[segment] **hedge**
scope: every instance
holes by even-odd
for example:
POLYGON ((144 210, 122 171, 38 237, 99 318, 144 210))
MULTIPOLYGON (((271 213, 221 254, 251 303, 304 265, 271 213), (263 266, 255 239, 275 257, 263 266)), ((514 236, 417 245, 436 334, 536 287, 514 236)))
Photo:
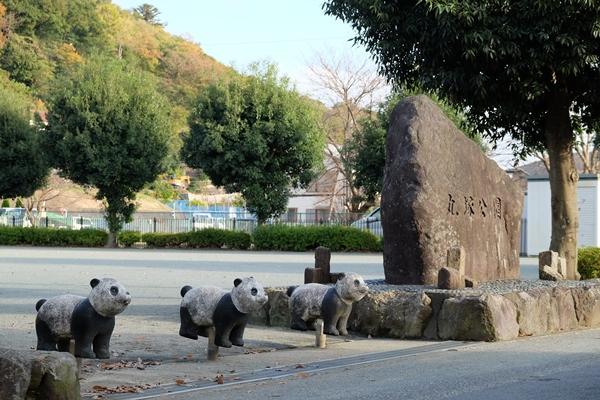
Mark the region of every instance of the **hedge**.
POLYGON ((220 248, 225 247, 233 249, 246 249, 250 248, 252 241, 251 236, 244 232, 209 228, 191 232, 170 234, 162 233, 149 233, 141 235, 139 232, 123 232, 119 234, 118 242, 125 247, 130 247, 133 243, 144 240, 148 247, 167 248, 181 247, 190 248, 220 248))
POLYGON ((332 251, 368 251, 372 252, 381 251, 382 247, 381 240, 370 232, 350 227, 342 226, 309 226, 305 227, 299 226, 271 225, 266 225, 257 228, 254 233, 254 243, 257 250, 304 251, 313 250, 320 246, 328 247, 332 251))
POLYGON ((75 230, 40 228, 4 227, 0 227, 0 245, 23 245, 46 246, 62 246, 85 247, 101 247, 105 245, 107 241, 107 233, 103 231, 89 229, 75 230))
POLYGON ((589 279, 600 278, 600 248, 596 247, 586 247, 578 249, 578 257, 577 266, 578 270, 581 275, 581 279, 589 279))

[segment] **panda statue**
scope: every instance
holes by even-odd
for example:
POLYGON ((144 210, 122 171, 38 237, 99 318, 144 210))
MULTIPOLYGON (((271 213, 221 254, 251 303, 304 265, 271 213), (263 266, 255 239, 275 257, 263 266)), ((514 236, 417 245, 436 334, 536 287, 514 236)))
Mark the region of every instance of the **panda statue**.
POLYGON ((183 298, 181 302, 180 311, 181 324, 179 334, 187 338, 197 340, 199 336, 208 337, 210 328, 215 327, 215 345, 221 347, 244 346, 243 335, 248 319, 248 314, 259 310, 267 303, 268 299, 263 287, 254 277, 240 278, 234 279, 234 286, 230 292, 217 287, 207 286, 195 287, 185 286, 181 289, 180 293, 183 298))
POLYGON ((287 294, 290 298, 289 304, 291 316, 291 329, 306 330, 313 326, 314 321, 318 318, 324 319, 324 333, 334 335, 347 335, 347 322, 352 309, 352 304, 362 299, 368 293, 368 287, 360 275, 353 273, 340 274, 335 286, 313 283, 288 287, 287 294))
POLYGON ((92 288, 87 298, 70 294, 60 295, 47 300, 43 299, 39 300, 36 305, 37 315, 36 320, 37 350, 62 351, 69 351, 69 343, 72 338, 75 342, 75 357, 106 359, 110 357, 109 346, 110 340, 115 324, 115 316, 124 311, 131 301, 131 296, 125 287, 116 280, 111 278, 94 278, 89 282, 92 288))

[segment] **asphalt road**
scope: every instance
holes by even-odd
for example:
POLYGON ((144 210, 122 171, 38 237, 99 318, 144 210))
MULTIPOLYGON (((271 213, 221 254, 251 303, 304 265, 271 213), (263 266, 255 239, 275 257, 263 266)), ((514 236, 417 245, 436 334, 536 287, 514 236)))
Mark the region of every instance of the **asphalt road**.
MULTIPOLYGON (((300 370, 290 376, 253 383, 240 382, 220 388, 215 385, 207 390, 162 396, 163 400, 182 400, 201 399, 205 400, 268 399, 304 400, 308 399, 353 400, 383 399, 424 400, 436 399, 461 400, 600 400, 600 330, 587 330, 552 336, 521 339, 508 342, 475 344, 471 347, 451 349, 446 351, 417 354, 412 357, 402 357, 364 364, 343 366, 313 373, 300 370)), ((131 399, 143 398, 132 394, 131 399)))

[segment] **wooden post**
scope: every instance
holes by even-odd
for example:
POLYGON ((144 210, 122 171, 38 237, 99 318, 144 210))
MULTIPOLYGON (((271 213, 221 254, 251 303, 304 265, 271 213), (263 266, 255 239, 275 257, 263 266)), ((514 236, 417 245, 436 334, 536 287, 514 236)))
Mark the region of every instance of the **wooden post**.
POLYGON ((208 361, 213 361, 217 360, 219 351, 219 347, 215 345, 215 339, 216 331, 214 327, 211 327, 207 329, 209 334, 208 338, 207 357, 208 361))
POLYGON ((323 320, 319 319, 317 319, 315 323, 315 346, 322 349, 326 348, 326 335, 323 333, 324 329, 324 324, 323 320))
POLYGON ((77 357, 75 357, 75 342, 72 338, 69 343, 69 353, 70 353, 76 358, 77 368, 77 373, 80 378, 81 375, 81 366, 82 362, 81 358, 77 357))

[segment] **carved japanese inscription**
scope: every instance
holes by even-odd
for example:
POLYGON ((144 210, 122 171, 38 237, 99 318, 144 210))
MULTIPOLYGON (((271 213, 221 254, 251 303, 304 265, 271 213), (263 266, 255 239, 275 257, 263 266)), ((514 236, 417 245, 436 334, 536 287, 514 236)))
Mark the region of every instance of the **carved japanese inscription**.
POLYGON ((445 266, 448 249, 461 246, 465 249, 465 274, 480 282, 498 279, 510 279, 519 277, 520 226, 523 198, 521 190, 495 162, 486 157, 479 147, 455 127, 432 101, 424 96, 409 98, 397 105, 391 117, 386 146, 386 162, 382 195, 382 220, 384 244, 384 266, 386 282, 398 284, 436 284, 438 271, 445 266))

